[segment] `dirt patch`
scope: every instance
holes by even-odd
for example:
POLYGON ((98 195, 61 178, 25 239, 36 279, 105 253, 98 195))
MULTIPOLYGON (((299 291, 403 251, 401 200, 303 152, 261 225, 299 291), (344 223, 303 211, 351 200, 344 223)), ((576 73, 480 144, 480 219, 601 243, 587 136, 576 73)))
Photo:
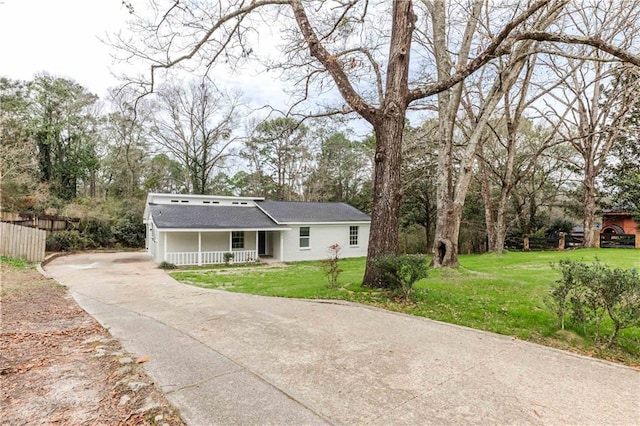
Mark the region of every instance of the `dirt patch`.
POLYGON ((147 262, 149 260, 143 255, 139 255, 137 256, 133 256, 125 258, 114 259, 112 263, 118 264, 139 263, 143 262, 147 262))
POLYGON ((185 425, 178 413, 170 405, 136 361, 140 361, 125 353, 117 341, 91 317, 78 306, 63 286, 43 277, 33 268, 15 267, 2 262, 1 280, 2 286, 1 296, 0 353, 1 408, 0 423, 4 425, 41 424, 185 425))
MULTIPOLYGON (((238 266, 209 268, 203 267, 195 267, 191 268, 187 267, 183 268, 178 267, 178 269, 170 270, 166 271, 170 274, 188 272, 226 274, 224 275, 240 274, 248 272, 262 271, 269 272, 277 272, 289 267, 289 265, 285 263, 277 263, 273 262, 271 263, 266 263, 255 266, 238 266)), ((314 266, 313 268, 318 268, 314 266)))

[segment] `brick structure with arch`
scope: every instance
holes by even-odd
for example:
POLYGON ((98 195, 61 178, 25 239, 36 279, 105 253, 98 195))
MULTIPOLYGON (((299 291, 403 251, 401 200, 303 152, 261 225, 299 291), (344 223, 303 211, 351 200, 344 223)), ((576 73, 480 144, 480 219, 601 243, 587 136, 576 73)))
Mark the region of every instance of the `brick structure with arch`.
POLYGON ((631 213, 624 211, 608 211, 602 213, 602 226, 600 234, 601 247, 612 246, 607 243, 612 243, 616 241, 625 241, 624 247, 636 248, 640 248, 640 237, 639 224, 634 221, 631 213))

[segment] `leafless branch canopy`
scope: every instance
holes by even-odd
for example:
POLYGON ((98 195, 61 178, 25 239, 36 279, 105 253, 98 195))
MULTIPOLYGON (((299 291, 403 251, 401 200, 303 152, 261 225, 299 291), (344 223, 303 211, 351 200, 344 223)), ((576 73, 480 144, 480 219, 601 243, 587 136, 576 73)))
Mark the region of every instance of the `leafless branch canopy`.
MULTIPOLYGON (((515 0, 497 4, 477 0, 471 3, 435 0, 385 2, 368 0, 188 0, 150 0, 151 16, 135 15, 129 35, 119 34, 111 40, 122 60, 145 62, 150 68, 146 77, 129 77, 128 83, 140 87, 143 93, 154 92, 161 71, 168 72, 176 67, 207 72, 215 80, 222 67, 232 73, 244 65, 276 75, 289 82, 293 105, 312 104, 310 114, 322 114, 320 100, 333 98, 333 111, 354 111, 372 123, 390 104, 389 81, 393 79, 395 54, 410 55, 409 72, 403 108, 451 88, 503 56, 513 54, 521 43, 538 43, 538 51, 572 54, 564 47, 573 45, 588 46, 605 53, 596 60, 617 60, 640 66, 640 48, 637 41, 629 42, 638 27, 640 6, 634 0, 621 0, 618 5, 604 10, 607 19, 617 19, 621 24, 605 33, 582 28, 577 24, 592 15, 596 19, 604 7, 600 2, 573 3, 569 0, 538 0, 526 6, 515 0), (439 43, 454 56, 444 74, 434 69, 439 43), (433 16, 440 10, 446 10, 446 22, 433 21, 433 16), (335 104, 339 94, 345 105, 335 104), (406 43, 400 50, 392 43, 406 43), (543 20, 554 15, 553 23, 543 20), (443 30, 448 32, 448 37, 439 36, 443 30)), ((527 49, 526 55, 536 53, 527 49)))

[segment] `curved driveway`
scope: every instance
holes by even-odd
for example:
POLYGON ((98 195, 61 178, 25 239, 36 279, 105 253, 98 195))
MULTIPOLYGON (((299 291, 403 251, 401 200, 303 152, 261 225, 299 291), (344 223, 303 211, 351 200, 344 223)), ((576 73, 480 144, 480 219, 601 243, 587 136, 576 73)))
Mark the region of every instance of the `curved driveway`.
POLYGON ((189 424, 496 424, 640 424, 640 371, 489 333, 357 305, 271 298, 202 289, 177 283, 141 253, 102 253, 63 256, 45 266, 46 272, 69 288, 76 301, 121 341, 126 350, 140 356, 153 358, 143 366, 189 424))

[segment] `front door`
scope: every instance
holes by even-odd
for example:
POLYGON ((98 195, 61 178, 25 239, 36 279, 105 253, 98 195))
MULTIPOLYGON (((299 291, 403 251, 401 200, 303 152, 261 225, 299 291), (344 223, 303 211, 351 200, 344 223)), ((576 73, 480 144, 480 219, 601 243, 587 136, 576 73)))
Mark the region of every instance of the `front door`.
POLYGON ((266 251, 266 243, 267 235, 266 231, 259 231, 258 234, 258 256, 263 256, 267 254, 266 251))

